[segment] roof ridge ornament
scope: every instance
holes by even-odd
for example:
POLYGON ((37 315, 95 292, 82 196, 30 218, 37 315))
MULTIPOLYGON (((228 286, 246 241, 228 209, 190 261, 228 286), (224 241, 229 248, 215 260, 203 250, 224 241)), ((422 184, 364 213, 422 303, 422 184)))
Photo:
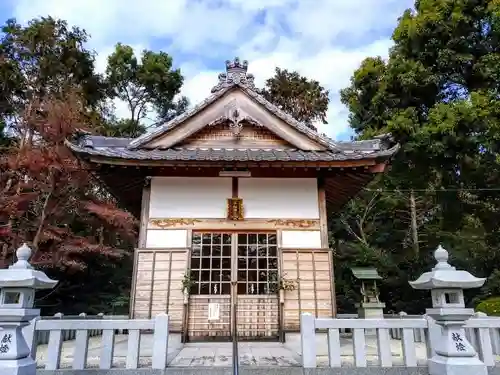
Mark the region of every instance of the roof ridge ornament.
POLYGON ((247 60, 240 61, 239 57, 235 57, 233 61, 226 60, 226 73, 220 73, 218 77, 219 81, 211 90, 212 93, 216 93, 231 86, 235 85, 239 85, 249 89, 255 89, 254 78, 253 74, 247 74, 248 64, 247 60))

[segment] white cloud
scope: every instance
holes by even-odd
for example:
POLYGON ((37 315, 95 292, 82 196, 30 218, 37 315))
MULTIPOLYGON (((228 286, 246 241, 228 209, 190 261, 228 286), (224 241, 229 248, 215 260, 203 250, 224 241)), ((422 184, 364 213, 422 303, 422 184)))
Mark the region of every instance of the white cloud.
POLYGON ((92 36, 90 46, 100 54, 96 63, 101 72, 105 67, 107 55, 118 41, 132 45, 138 52, 144 48, 162 49, 172 55, 186 77, 183 93, 195 103, 206 97, 217 80, 218 73, 224 69, 224 60, 238 56, 249 61, 249 71, 255 75, 258 86, 272 75, 276 66, 298 71, 302 74, 319 81, 331 91, 331 102, 328 116, 329 124, 319 129, 334 137, 347 130, 347 111, 338 99, 338 91, 348 85, 350 77, 361 61, 367 56, 386 55, 391 44, 390 35, 404 9, 412 5, 412 0, 313 0, 180 0, 170 1, 148 0, 108 0, 103 2, 95 0, 76 0, 69 2, 65 0, 16 0, 14 16, 23 21, 39 16, 49 14, 66 20, 71 24, 85 28, 92 36), (213 61, 220 61, 217 67, 213 67, 213 61))

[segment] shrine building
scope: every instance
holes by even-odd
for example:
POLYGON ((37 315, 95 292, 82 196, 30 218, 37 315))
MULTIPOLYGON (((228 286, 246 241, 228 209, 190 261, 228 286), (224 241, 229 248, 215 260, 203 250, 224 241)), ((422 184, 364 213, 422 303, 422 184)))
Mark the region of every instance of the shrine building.
POLYGON ((378 173, 382 172, 398 148, 388 137, 354 142, 338 142, 316 132, 282 111, 257 93, 252 75, 247 74, 247 61, 226 61, 226 72, 221 74, 209 97, 185 113, 143 135, 133 139, 85 135, 67 144, 76 156, 86 162, 123 207, 140 219, 139 241, 135 252, 129 315, 134 318, 149 318, 163 312, 170 315, 172 332, 182 332, 186 340, 229 339, 235 329, 240 339, 279 339, 286 332, 298 331, 300 313, 310 312, 319 317, 332 317, 336 314, 333 266, 335 259, 328 240, 328 217, 332 217, 378 173))

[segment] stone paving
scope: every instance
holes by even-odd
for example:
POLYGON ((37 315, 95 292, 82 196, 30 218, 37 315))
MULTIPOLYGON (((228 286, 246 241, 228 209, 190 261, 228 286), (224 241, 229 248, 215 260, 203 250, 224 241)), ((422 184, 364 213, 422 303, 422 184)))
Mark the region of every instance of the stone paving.
MULTIPOLYGON (((202 367, 206 366, 227 367, 232 366, 232 343, 193 343, 181 344, 180 335, 171 334, 169 339, 168 358, 169 367, 202 367)), ((241 366, 288 366, 297 367, 301 365, 300 334, 287 334, 285 344, 274 342, 240 342, 238 346, 239 354, 239 362, 241 366)), ((115 335, 115 341, 113 367, 125 367, 127 348, 127 335, 115 335)), ((152 334, 142 334, 141 338, 140 351, 140 367, 151 366, 153 342, 152 334)), ((98 367, 101 347, 100 337, 93 337, 89 339, 88 354, 88 367, 98 367)), ((317 334, 317 351, 318 367, 324 367, 328 366, 326 334, 317 334)), ((352 339, 348 338, 341 338, 341 354, 343 366, 354 366, 352 339)), ((375 336, 366 336, 366 353, 368 365, 378 365, 377 345, 375 336)), ((61 367, 66 368, 71 366, 73 358, 73 341, 63 342, 61 361, 61 367)), ((397 340, 391 340, 391 349, 394 366, 403 365, 401 342, 397 340)), ((426 365, 426 349, 424 343, 416 343, 416 354, 419 365, 426 365)), ((40 345, 37 349, 37 361, 40 368, 44 368, 47 350, 47 345, 40 345)))

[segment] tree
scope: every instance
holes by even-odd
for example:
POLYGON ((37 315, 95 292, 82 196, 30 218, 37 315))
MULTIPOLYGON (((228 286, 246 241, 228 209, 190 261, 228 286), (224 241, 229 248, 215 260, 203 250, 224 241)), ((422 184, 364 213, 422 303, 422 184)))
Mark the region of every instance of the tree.
POLYGON ((260 94, 278 107, 298 120, 303 122, 312 129, 317 130, 313 123, 315 121, 320 121, 324 124, 327 124, 326 117, 329 101, 329 92, 322 87, 318 82, 302 76, 297 72, 290 72, 285 69, 276 68, 275 76, 267 80, 264 89, 259 90, 260 94))
POLYGON ((92 176, 92 171, 83 163, 77 160, 65 146, 65 140, 78 135, 79 130, 86 129, 88 119, 82 105, 82 99, 75 94, 63 100, 47 98, 44 102, 32 103, 40 111, 23 121, 35 135, 34 141, 21 147, 13 146, 0 159, 0 223, 8 221, 8 231, 3 231, 0 237, 1 261, 3 268, 12 262, 14 250, 23 242, 28 242, 34 251, 31 262, 36 268, 42 268, 52 277, 61 281, 55 290, 38 296, 37 305, 44 308, 44 313, 53 313, 57 311, 76 313, 75 308, 81 311, 95 312, 89 305, 99 299, 101 311, 111 311, 110 295, 128 294, 131 273, 125 274, 130 268, 132 251, 136 238, 137 224, 132 215, 119 209, 107 192, 92 176), (99 289, 94 289, 97 282, 99 289), (93 284, 94 290, 88 289, 93 284))
MULTIPOLYGON (((499 79, 500 4, 489 1, 420 0, 415 2, 415 10, 406 10, 393 34, 394 45, 387 61, 375 56, 365 60, 351 78, 351 85, 341 91, 341 100, 350 109, 350 125, 361 139, 388 132, 402 145, 402 149, 396 157, 387 176, 370 187, 388 196, 402 197, 414 193, 422 211, 416 217, 419 241, 424 237, 425 250, 420 249, 420 261, 410 257, 397 259, 398 268, 411 260, 416 268, 440 242, 451 248, 455 263, 463 266, 483 277, 492 273, 500 255, 497 249, 500 242, 500 203, 498 199, 498 187, 500 179, 500 107, 498 99, 499 79)), ((384 238, 384 229, 367 235, 372 251, 381 248, 405 255, 404 245, 398 235, 398 228, 408 228, 408 223, 393 219, 390 206, 379 205, 377 214, 390 222, 394 227, 389 237, 384 238)), ((370 200, 361 194, 356 204, 365 207, 370 200)), ((401 306, 400 296, 394 296, 390 303, 401 306)), ((349 243, 355 240, 355 236, 345 237, 349 243)), ((355 215, 351 208, 345 215, 355 215)), ((392 289, 403 286, 391 284, 392 289)))
POLYGON ((88 36, 85 31, 75 27, 69 28, 66 22, 49 17, 30 20, 27 26, 23 26, 17 23, 15 19, 9 19, 2 28, 2 35, 0 39, 0 48, 2 55, 0 62, 0 76, 2 80, 2 85, 0 89, 0 113, 7 122, 17 122, 21 113, 27 110, 26 104, 38 100, 42 100, 47 96, 62 98, 69 92, 79 90, 88 105, 94 105, 104 98, 105 93, 100 76, 94 73, 94 55, 82 46, 88 41, 88 36))
POLYGON ((121 255, 116 245, 122 245, 124 249, 129 248, 134 238, 136 222, 131 215, 118 209, 115 204, 101 187, 96 183, 87 167, 76 159, 65 146, 66 139, 71 138, 77 130, 86 128, 85 116, 82 112, 81 97, 69 96, 64 100, 48 98, 32 104, 38 111, 23 120, 35 136, 35 140, 27 145, 13 147, 2 157, 0 167, 1 174, 0 217, 8 217, 12 228, 10 236, 3 237, 0 241, 8 243, 11 252, 4 255, 2 261, 9 263, 12 252, 22 242, 29 242, 34 251, 33 262, 42 266, 70 269, 85 268, 85 254, 90 253, 113 256, 121 255))
MULTIPOLYGON (((30 149, 36 135, 33 126, 25 121, 36 116, 40 109, 37 105, 51 98, 62 100, 71 92, 78 91, 89 112, 105 95, 100 77, 94 73, 94 56, 82 46, 87 40, 87 34, 79 28, 69 28, 66 22, 49 17, 31 20, 27 26, 20 25, 13 19, 8 20, 2 28, 0 43, 1 56, 0 61, 0 78, 2 82, 0 89, 0 144, 1 150, 0 157, 6 158, 16 152, 15 164, 21 163, 23 154, 30 149)), ((14 168, 4 175, 2 190, 4 193, 13 189, 18 198, 21 193, 21 184, 27 177, 23 169, 14 168)), ((13 211, 11 216, 6 218, 0 215, 0 222, 4 233, 10 227, 15 216, 13 211)))
MULTIPOLYGON (((416 3, 416 12, 406 11, 394 33, 395 44, 384 70, 379 67, 377 80, 379 90, 368 96, 374 99, 363 106, 363 97, 374 85, 362 81, 369 75, 365 64, 354 74, 352 86, 343 92, 343 101, 349 105, 354 119, 366 117, 366 113, 373 113, 379 118, 385 116, 385 122, 365 121, 364 128, 369 132, 391 132, 404 146, 404 151, 399 158, 402 162, 401 170, 407 169, 408 163, 413 172, 411 181, 414 187, 428 188, 429 184, 457 189, 469 188, 489 189, 494 187, 499 175, 499 107, 497 96, 499 86, 496 75, 498 67, 496 54, 500 29, 496 13, 500 5, 483 1, 459 2, 442 0, 438 2, 421 1, 416 3), (381 114, 379 103, 384 103, 385 115, 381 114)), ((458 194, 448 194, 449 200, 445 213, 456 222, 458 194)), ((488 194, 480 194, 483 200, 488 194)))
MULTIPOLYGON (((114 284, 108 281, 118 265, 128 265, 135 240, 136 220, 128 213, 120 210, 104 188, 95 180, 85 164, 77 160, 65 146, 65 140, 78 135, 81 128, 96 132, 104 115, 101 110, 106 98, 106 88, 102 78, 94 72, 94 55, 83 47, 87 40, 87 34, 81 29, 68 27, 66 22, 48 17, 32 20, 25 26, 18 25, 15 20, 8 20, 0 37, 0 77, 2 81, 0 88, 0 264, 4 267, 11 263, 15 249, 25 241, 35 250, 32 259, 34 266, 44 268, 50 275, 62 281, 56 291, 51 291, 39 301, 40 306, 52 305, 59 310, 72 298, 72 291, 84 275, 88 274, 87 267, 97 262, 102 265, 100 269, 108 275, 101 278, 102 290, 107 292, 122 293, 114 284)), ((128 288, 130 283, 122 283, 121 288, 128 288)), ((85 301, 88 295, 78 295, 85 301)))
POLYGON ((145 131, 143 120, 147 117, 149 112, 153 110, 157 113, 157 122, 162 122, 184 111, 188 105, 187 99, 183 97, 176 99, 183 83, 183 78, 179 69, 172 70, 172 59, 167 53, 161 52, 156 53, 151 51, 144 50, 140 61, 135 57, 133 49, 129 46, 118 43, 114 51, 108 58, 108 65, 106 71, 108 85, 112 96, 121 99, 127 104, 130 114, 129 118, 119 119, 114 123, 115 128, 119 129, 122 133, 132 137, 136 137, 145 131))

